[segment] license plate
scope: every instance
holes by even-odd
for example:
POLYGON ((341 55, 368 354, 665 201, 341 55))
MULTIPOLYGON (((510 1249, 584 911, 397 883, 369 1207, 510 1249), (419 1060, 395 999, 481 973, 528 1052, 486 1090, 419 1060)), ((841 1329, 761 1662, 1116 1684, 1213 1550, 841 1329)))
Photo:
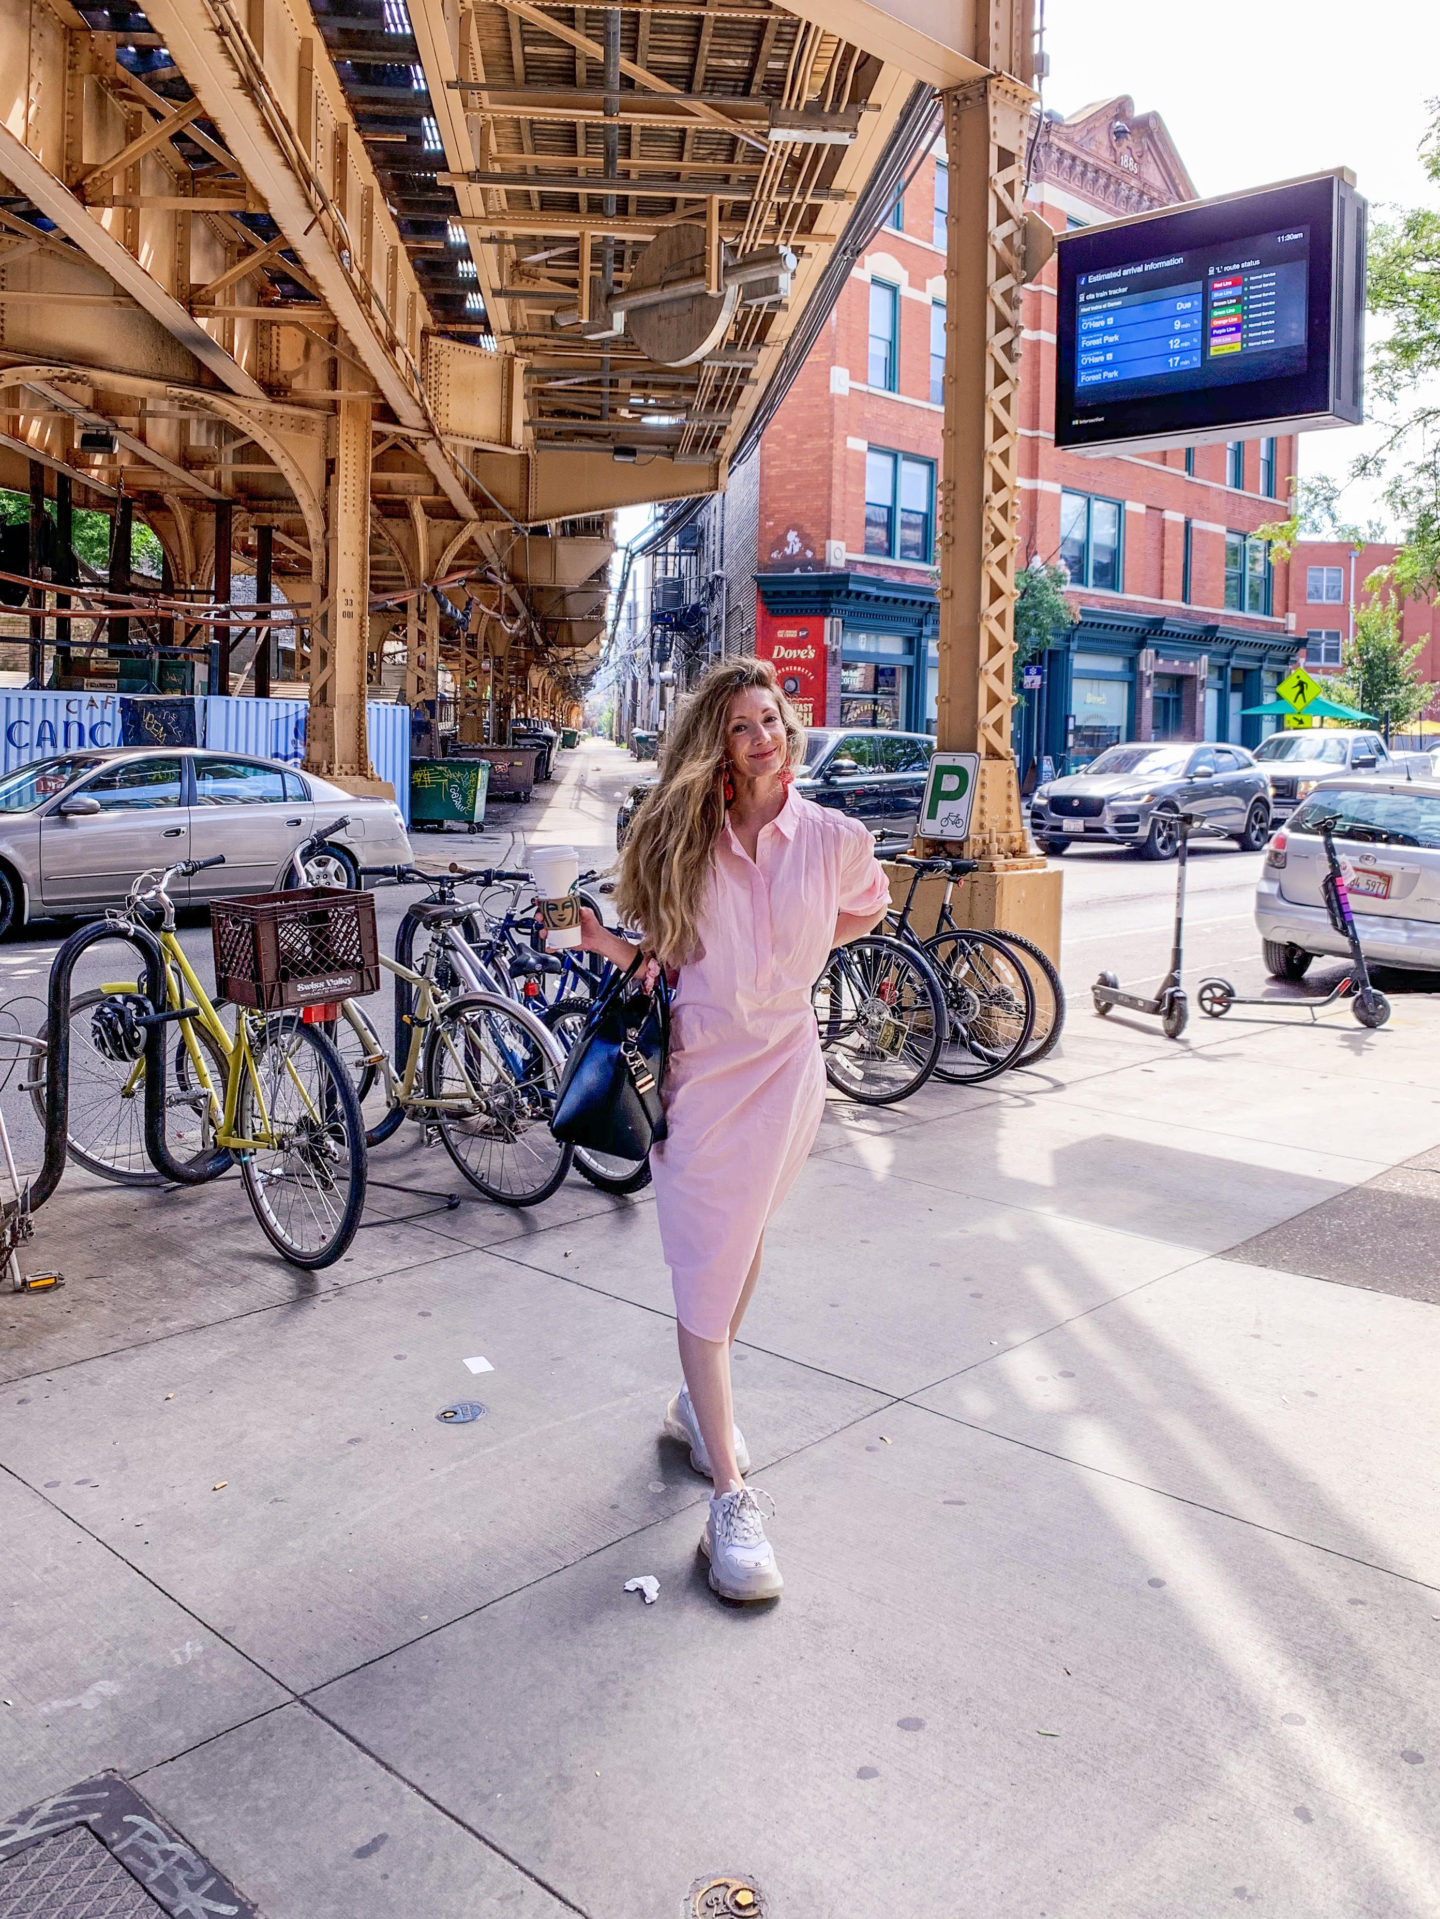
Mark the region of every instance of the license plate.
POLYGON ((1085 829, 1085 822, 1080 819, 1067 819, 1062 822, 1063 829, 1066 833, 1079 834, 1083 833, 1085 829))
POLYGON ((1348 884, 1348 891, 1353 894, 1358 894, 1381 899, 1389 899, 1393 876, 1389 872, 1358 870, 1348 884))

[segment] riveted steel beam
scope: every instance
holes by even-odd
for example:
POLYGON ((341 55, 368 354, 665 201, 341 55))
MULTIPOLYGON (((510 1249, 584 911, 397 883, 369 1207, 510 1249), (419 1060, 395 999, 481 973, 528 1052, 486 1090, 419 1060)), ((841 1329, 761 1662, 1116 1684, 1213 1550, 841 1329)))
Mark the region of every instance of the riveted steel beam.
POLYGON ((146 12, 252 185, 263 194, 270 212, 345 333, 358 359, 401 424, 430 430, 416 448, 452 509, 464 519, 477 517, 467 487, 433 428, 421 368, 421 340, 430 322, 429 310, 325 47, 307 7, 265 6, 263 55, 235 11, 220 0, 149 0, 146 12))

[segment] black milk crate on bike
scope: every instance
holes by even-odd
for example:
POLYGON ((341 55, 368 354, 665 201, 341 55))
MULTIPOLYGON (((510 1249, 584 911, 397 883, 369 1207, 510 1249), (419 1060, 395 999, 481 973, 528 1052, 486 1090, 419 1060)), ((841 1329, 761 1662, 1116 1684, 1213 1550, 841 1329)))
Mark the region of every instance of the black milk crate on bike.
POLYGON ((237 1003, 272 1012, 373 994, 381 981, 373 895, 364 891, 311 887, 214 901, 210 912, 217 994, 237 1003))

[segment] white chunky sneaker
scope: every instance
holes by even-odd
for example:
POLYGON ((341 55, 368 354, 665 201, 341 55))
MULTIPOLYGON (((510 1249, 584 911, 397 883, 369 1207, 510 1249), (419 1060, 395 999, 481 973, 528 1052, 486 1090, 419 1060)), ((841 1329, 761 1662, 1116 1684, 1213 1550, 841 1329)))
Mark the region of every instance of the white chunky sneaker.
POLYGON ((763 1516, 755 1488, 746 1487, 710 1498, 706 1528, 699 1547, 709 1561, 709 1584, 714 1591, 728 1599, 741 1602, 763 1601, 779 1596, 784 1583, 764 1529, 763 1516))
MULTIPOLYGON (((667 1407, 663 1429, 666 1434, 689 1447, 691 1469, 713 1479, 713 1470, 687 1387, 683 1386, 667 1407)), ((737 1467, 742 1477, 749 1471, 750 1461, 745 1441, 737 1425, 733 1437, 737 1467)))

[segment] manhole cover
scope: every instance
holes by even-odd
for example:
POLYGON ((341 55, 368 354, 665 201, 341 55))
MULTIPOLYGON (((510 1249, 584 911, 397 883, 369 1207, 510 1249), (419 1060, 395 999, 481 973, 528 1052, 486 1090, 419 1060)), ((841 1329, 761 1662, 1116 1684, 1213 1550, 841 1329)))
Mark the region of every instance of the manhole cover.
POLYGON ((756 1883, 747 1875, 717 1875, 698 1879, 690 1890, 683 1908, 683 1919, 769 1919, 770 1908, 756 1883))
POLYGON ((12 1819, 0 1820, 0 1919, 155 1919, 155 1915, 227 1914, 234 1919, 259 1919, 257 1911, 155 1814, 152 1808, 118 1775, 107 1772, 44 1801, 12 1819))
POLYGON ((439 1422, 449 1424, 470 1423, 484 1417, 487 1409, 484 1405, 477 1402, 457 1402, 443 1408, 436 1416, 439 1422))

